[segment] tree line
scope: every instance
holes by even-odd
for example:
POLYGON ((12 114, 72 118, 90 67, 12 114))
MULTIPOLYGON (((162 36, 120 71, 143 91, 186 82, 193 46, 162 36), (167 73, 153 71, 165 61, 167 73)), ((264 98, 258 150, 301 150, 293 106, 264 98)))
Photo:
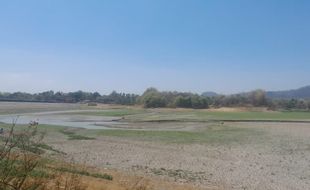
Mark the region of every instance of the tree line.
POLYGON ((210 104, 211 103, 209 98, 208 97, 204 97, 197 94, 189 93, 175 92, 177 91, 171 92, 167 91, 161 92, 154 88, 149 88, 138 98, 137 103, 142 105, 147 108, 172 107, 171 108, 179 107, 182 108, 192 108, 199 109, 208 108, 210 104))
POLYGON ((137 99, 138 95, 132 94, 118 93, 114 91, 108 95, 102 95, 97 92, 93 92, 95 93, 89 92, 79 91, 66 93, 62 92, 47 91, 45 92, 32 94, 28 93, 21 92, 9 93, 0 93, 0 101, 13 101, 34 102, 38 102, 61 103, 73 103, 90 102, 94 102, 110 104, 116 104, 131 105, 135 104, 137 99))
POLYGON ((280 109, 291 110, 295 109, 300 110, 310 110, 310 101, 302 99, 273 99, 267 98, 265 91, 261 90, 256 90, 246 93, 231 95, 219 95, 210 97, 188 92, 166 91, 159 91, 155 88, 148 88, 142 95, 123 93, 119 93, 115 91, 107 95, 102 95, 97 92, 88 92, 80 91, 64 93, 60 92, 49 91, 33 94, 20 92, 10 93, 0 93, 0 101, 17 101, 40 102, 63 103, 77 103, 90 102, 110 104, 133 105, 142 105, 146 108, 182 108, 205 109, 211 107, 217 108, 220 107, 240 107, 244 106, 267 107, 270 109, 280 109))

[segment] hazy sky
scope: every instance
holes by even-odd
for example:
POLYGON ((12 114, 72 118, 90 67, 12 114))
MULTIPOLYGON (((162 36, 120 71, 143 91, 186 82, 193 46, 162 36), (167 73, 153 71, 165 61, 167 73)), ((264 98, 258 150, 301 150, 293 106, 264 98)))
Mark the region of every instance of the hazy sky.
POLYGON ((37 92, 51 89, 57 91, 70 91, 81 90, 108 93, 114 90, 126 92, 141 93, 146 88, 152 86, 162 90, 191 91, 195 92, 212 91, 223 93, 231 93, 261 88, 269 90, 288 89, 310 84, 310 0, 159 0, 36 0, 0 0, 0 91, 16 91, 37 92))

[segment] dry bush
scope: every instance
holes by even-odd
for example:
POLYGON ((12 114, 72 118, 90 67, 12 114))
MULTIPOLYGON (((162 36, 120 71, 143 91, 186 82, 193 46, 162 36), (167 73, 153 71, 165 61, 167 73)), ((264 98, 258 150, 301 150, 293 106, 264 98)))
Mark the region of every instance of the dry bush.
POLYGON ((37 125, 29 125, 28 127, 21 130, 15 131, 15 121, 9 131, 1 136, 2 141, 0 147, 0 188, 7 190, 24 190, 29 189, 34 190, 44 186, 45 183, 41 180, 38 179, 43 178, 44 173, 38 171, 41 169, 40 162, 41 159, 40 155, 42 150, 38 147, 38 143, 42 141, 43 135, 37 133, 37 125))
POLYGON ((61 163, 59 168, 58 164, 53 166, 50 170, 53 170, 53 179, 50 183, 49 186, 50 186, 49 190, 83 190, 87 189, 87 185, 82 182, 82 175, 78 173, 71 171, 76 171, 77 167, 72 160, 71 163, 61 163))
POLYGON ((149 180, 144 179, 146 178, 140 177, 142 178, 139 178, 135 180, 130 182, 130 184, 126 184, 125 186, 127 187, 124 189, 129 190, 152 190, 154 189, 152 185, 151 186, 149 180))
POLYGON ((28 127, 24 127, 21 129, 16 130, 16 119, 11 128, 5 133, 0 136, 0 190, 47 190, 45 189, 53 190, 85 190, 86 186, 82 184, 79 174, 70 174, 54 171, 48 168, 44 162, 41 155, 45 152, 40 148, 44 135, 43 133, 39 133, 37 129, 37 123, 31 123, 28 127))
POLYGON ((87 189, 87 187, 83 182, 82 184, 81 176, 77 174, 73 174, 71 173, 69 174, 59 173, 52 182, 49 189, 52 190, 83 190, 87 189))

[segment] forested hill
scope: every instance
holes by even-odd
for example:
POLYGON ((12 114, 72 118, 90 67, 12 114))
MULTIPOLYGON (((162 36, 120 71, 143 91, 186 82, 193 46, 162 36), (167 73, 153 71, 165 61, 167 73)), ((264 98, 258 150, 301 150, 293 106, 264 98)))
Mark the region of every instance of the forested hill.
MULTIPOLYGON (((310 85, 308 86, 303 87, 296 89, 289 90, 275 91, 266 91, 266 97, 272 99, 306 99, 310 100, 310 85)), ((213 97, 221 95, 216 93, 217 92, 205 92, 200 95, 207 97, 213 97)))
POLYGON ((269 98, 276 99, 310 99, 310 85, 301 88, 292 90, 278 91, 272 91, 266 92, 266 96, 269 98))

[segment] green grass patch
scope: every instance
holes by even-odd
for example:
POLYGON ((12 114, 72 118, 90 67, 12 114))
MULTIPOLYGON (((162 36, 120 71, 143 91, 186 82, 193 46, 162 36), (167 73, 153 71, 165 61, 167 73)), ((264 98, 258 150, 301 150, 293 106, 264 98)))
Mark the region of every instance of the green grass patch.
POLYGON ((208 112, 204 111, 206 112, 196 112, 195 114, 199 117, 206 119, 223 120, 281 120, 290 120, 310 120, 310 112, 208 112))
POLYGON ((61 167, 56 169, 57 171, 69 173, 81 175, 93 177, 103 179, 109 180, 113 180, 113 176, 112 176, 108 174, 95 173, 91 173, 87 171, 83 170, 79 170, 75 168, 71 168, 61 167))
POLYGON ((61 133, 65 135, 70 136, 76 134, 72 131, 64 130, 60 130, 61 133))
POLYGON ((77 134, 75 132, 66 130, 60 130, 60 134, 61 133, 67 136, 68 138, 68 140, 93 140, 96 138, 92 137, 89 137, 77 134))
POLYGON ((136 140, 157 141, 169 143, 207 143, 211 144, 234 143, 240 143, 250 139, 252 140, 257 138, 263 134, 264 132, 257 129, 242 128, 234 127, 219 126, 215 126, 199 131, 160 131, 138 130, 105 130, 97 131, 97 134, 103 136, 110 136, 115 137, 135 139, 136 140))
MULTIPOLYGON (((26 161, 20 160, 19 160, 4 159, 0 160, 0 171, 4 171, 9 170, 10 172, 11 173, 7 173, 8 177, 23 177, 24 174, 25 176, 25 173, 21 172, 20 168, 26 167, 28 165, 24 162, 26 161)), ((28 173, 29 178, 30 177, 41 178, 49 178, 50 176, 48 172, 39 166, 28 173)))
POLYGON ((96 138, 90 137, 89 137, 81 135, 74 134, 74 135, 67 136, 69 137, 68 140, 93 140, 96 138))
POLYGON ((33 170, 30 174, 30 177, 37 178, 50 178, 51 177, 48 172, 45 171, 41 169, 39 170, 40 169, 35 169, 37 170, 33 170))
MULTIPOLYGON (((67 127, 55 125, 53 125, 39 124, 37 130, 38 128, 38 132, 57 132, 57 131, 66 129, 67 127)), ((14 129, 16 131, 22 130, 26 129, 29 125, 23 124, 17 124, 14 129)), ((12 126, 12 124, 1 123, 0 121, 0 128, 2 128, 6 130, 10 129, 12 126)))
POLYGON ((201 110, 196 110, 174 111, 161 110, 156 112, 150 112, 147 114, 141 114, 131 115, 126 118, 128 121, 137 122, 157 122, 177 121, 213 121, 211 120, 220 121, 230 120, 233 121, 247 121, 245 120, 262 121, 310 121, 310 112, 256 112, 252 111, 244 112, 220 112, 201 110))
POLYGON ((51 151, 61 154, 67 154, 63 152, 53 148, 53 147, 50 146, 44 143, 41 143, 37 145, 38 147, 42 149, 51 151))

